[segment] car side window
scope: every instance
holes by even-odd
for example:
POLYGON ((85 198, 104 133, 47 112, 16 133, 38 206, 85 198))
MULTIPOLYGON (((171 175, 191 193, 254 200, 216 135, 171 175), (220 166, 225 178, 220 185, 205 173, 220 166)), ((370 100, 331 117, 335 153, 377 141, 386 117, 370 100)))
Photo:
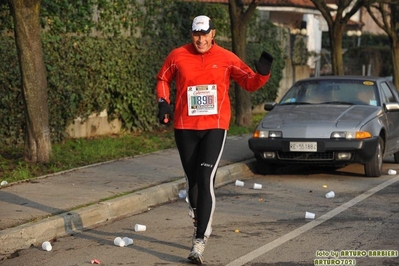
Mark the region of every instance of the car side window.
POLYGON ((391 103, 396 102, 395 98, 392 93, 390 89, 386 83, 384 82, 385 83, 381 83, 382 92, 383 96, 382 102, 385 103, 391 103))

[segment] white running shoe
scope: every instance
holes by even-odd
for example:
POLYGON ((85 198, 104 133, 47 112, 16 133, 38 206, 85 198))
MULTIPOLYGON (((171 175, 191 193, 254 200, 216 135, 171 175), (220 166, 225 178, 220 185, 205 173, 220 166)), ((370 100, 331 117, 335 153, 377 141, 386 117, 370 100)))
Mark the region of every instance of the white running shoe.
MULTIPOLYGON (((196 233, 197 229, 195 226, 194 231, 192 238, 192 245, 194 245, 196 241, 197 237, 196 239, 196 233)), ((204 239, 203 239, 205 243, 207 242, 208 238, 207 236, 204 236, 204 239)))
POLYGON ((188 259, 195 263, 200 264, 202 264, 204 261, 203 253, 205 248, 205 243, 204 239, 196 238, 190 253, 188 257, 188 259))

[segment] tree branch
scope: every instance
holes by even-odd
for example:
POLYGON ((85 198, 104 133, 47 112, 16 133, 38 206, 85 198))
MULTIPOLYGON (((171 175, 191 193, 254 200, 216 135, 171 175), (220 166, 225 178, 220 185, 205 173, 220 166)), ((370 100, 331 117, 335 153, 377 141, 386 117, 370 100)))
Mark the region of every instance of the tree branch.
POLYGON ((255 13, 256 9, 256 8, 259 4, 259 0, 252 0, 246 11, 244 13, 242 17, 242 22, 246 24, 250 22, 249 21, 252 15, 255 13))
POLYGON ((384 3, 380 3, 382 2, 378 3, 374 4, 376 5, 370 4, 369 3, 366 7, 367 10, 370 16, 374 21, 377 25, 379 27, 383 30, 389 35, 391 30, 390 29, 389 24, 387 20, 386 8, 384 8, 384 3), (378 11, 382 18, 382 23, 381 20, 375 15, 375 11, 378 11))
POLYGON ((329 28, 332 28, 334 22, 330 12, 334 10, 329 7, 328 7, 325 0, 310 0, 321 13, 327 23, 329 28))
MULTIPOLYGON (((346 13, 343 19, 346 21, 349 21, 352 16, 363 6, 365 5, 365 0, 357 0, 350 10, 350 11, 346 13)), ((350 0, 349 3, 351 2, 350 0)))

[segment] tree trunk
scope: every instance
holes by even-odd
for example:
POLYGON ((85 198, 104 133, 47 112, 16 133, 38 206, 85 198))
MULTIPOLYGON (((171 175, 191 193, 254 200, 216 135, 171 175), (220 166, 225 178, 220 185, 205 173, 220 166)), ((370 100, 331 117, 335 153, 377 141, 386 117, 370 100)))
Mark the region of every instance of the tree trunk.
MULTIPOLYGON (((258 4, 255 0, 252 0, 251 4, 248 7, 244 13, 244 3, 240 0, 229 0, 229 9, 231 25, 232 41, 232 50, 241 60, 246 61, 246 38, 247 28, 250 18, 254 13, 258 4)), ((252 125, 252 112, 251 97, 250 92, 243 90, 236 82, 234 86, 235 98, 235 113, 236 117, 235 124, 239 126, 248 126, 252 125)))
POLYGON ((22 80, 22 93, 25 106, 25 119, 26 123, 24 131, 25 148, 24 149, 24 160, 31 162, 48 162, 51 152, 51 145, 49 125, 49 120, 47 86, 46 68, 44 63, 40 31, 39 15, 40 11, 40 0, 9 0, 9 4, 13 18, 16 44, 22 80))
POLYGON ((334 75, 344 75, 343 59, 342 52, 342 42, 343 26, 337 25, 337 23, 336 23, 333 28, 334 29, 329 31, 329 36, 331 43, 331 53, 332 67, 332 71, 334 75))
POLYGON ((332 71, 334 75, 344 75, 343 59, 342 54, 342 35, 348 22, 353 15, 364 5, 366 0, 341 0, 337 1, 315 0, 310 0, 315 6, 319 10, 326 21, 329 29, 329 36, 331 47, 332 71), (334 13, 334 19, 331 10, 328 4, 334 2, 337 6, 334 13))
POLYGON ((399 41, 397 40, 391 40, 392 42, 391 47, 391 53, 393 65, 393 74, 392 72, 393 82, 394 84, 398 91, 399 89, 399 41))
POLYGON ((374 1, 376 0, 369 2, 368 1, 366 7, 369 14, 377 25, 386 32, 389 38, 390 42, 391 54, 393 69, 393 83, 399 91, 399 18, 399 3, 397 0, 387 1, 374 1))
MULTIPOLYGON (((250 92, 244 90, 236 83, 234 84, 235 102, 235 107, 236 119, 235 124, 239 126, 250 126, 252 123, 252 112, 251 97, 250 92)), ((244 61, 246 60, 246 34, 245 34, 247 27, 240 22, 238 26, 233 26, 232 30, 233 42, 233 52, 244 61)))
POLYGON ((397 89, 398 91, 399 89, 399 16, 399 4, 392 4, 390 5, 391 13, 391 23, 392 33, 390 37, 392 58, 393 70, 392 77, 393 75, 393 82, 397 89))

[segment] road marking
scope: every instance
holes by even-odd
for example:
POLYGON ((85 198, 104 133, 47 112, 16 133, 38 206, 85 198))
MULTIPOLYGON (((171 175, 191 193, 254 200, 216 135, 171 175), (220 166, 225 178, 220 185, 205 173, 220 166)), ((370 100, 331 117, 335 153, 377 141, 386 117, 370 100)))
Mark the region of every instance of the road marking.
POLYGON ((239 258, 233 261, 225 266, 240 266, 253 260, 258 257, 275 248, 296 237, 321 224, 335 216, 367 198, 381 190, 391 185, 399 180, 399 175, 369 190, 338 207, 310 222, 269 243, 239 258))

